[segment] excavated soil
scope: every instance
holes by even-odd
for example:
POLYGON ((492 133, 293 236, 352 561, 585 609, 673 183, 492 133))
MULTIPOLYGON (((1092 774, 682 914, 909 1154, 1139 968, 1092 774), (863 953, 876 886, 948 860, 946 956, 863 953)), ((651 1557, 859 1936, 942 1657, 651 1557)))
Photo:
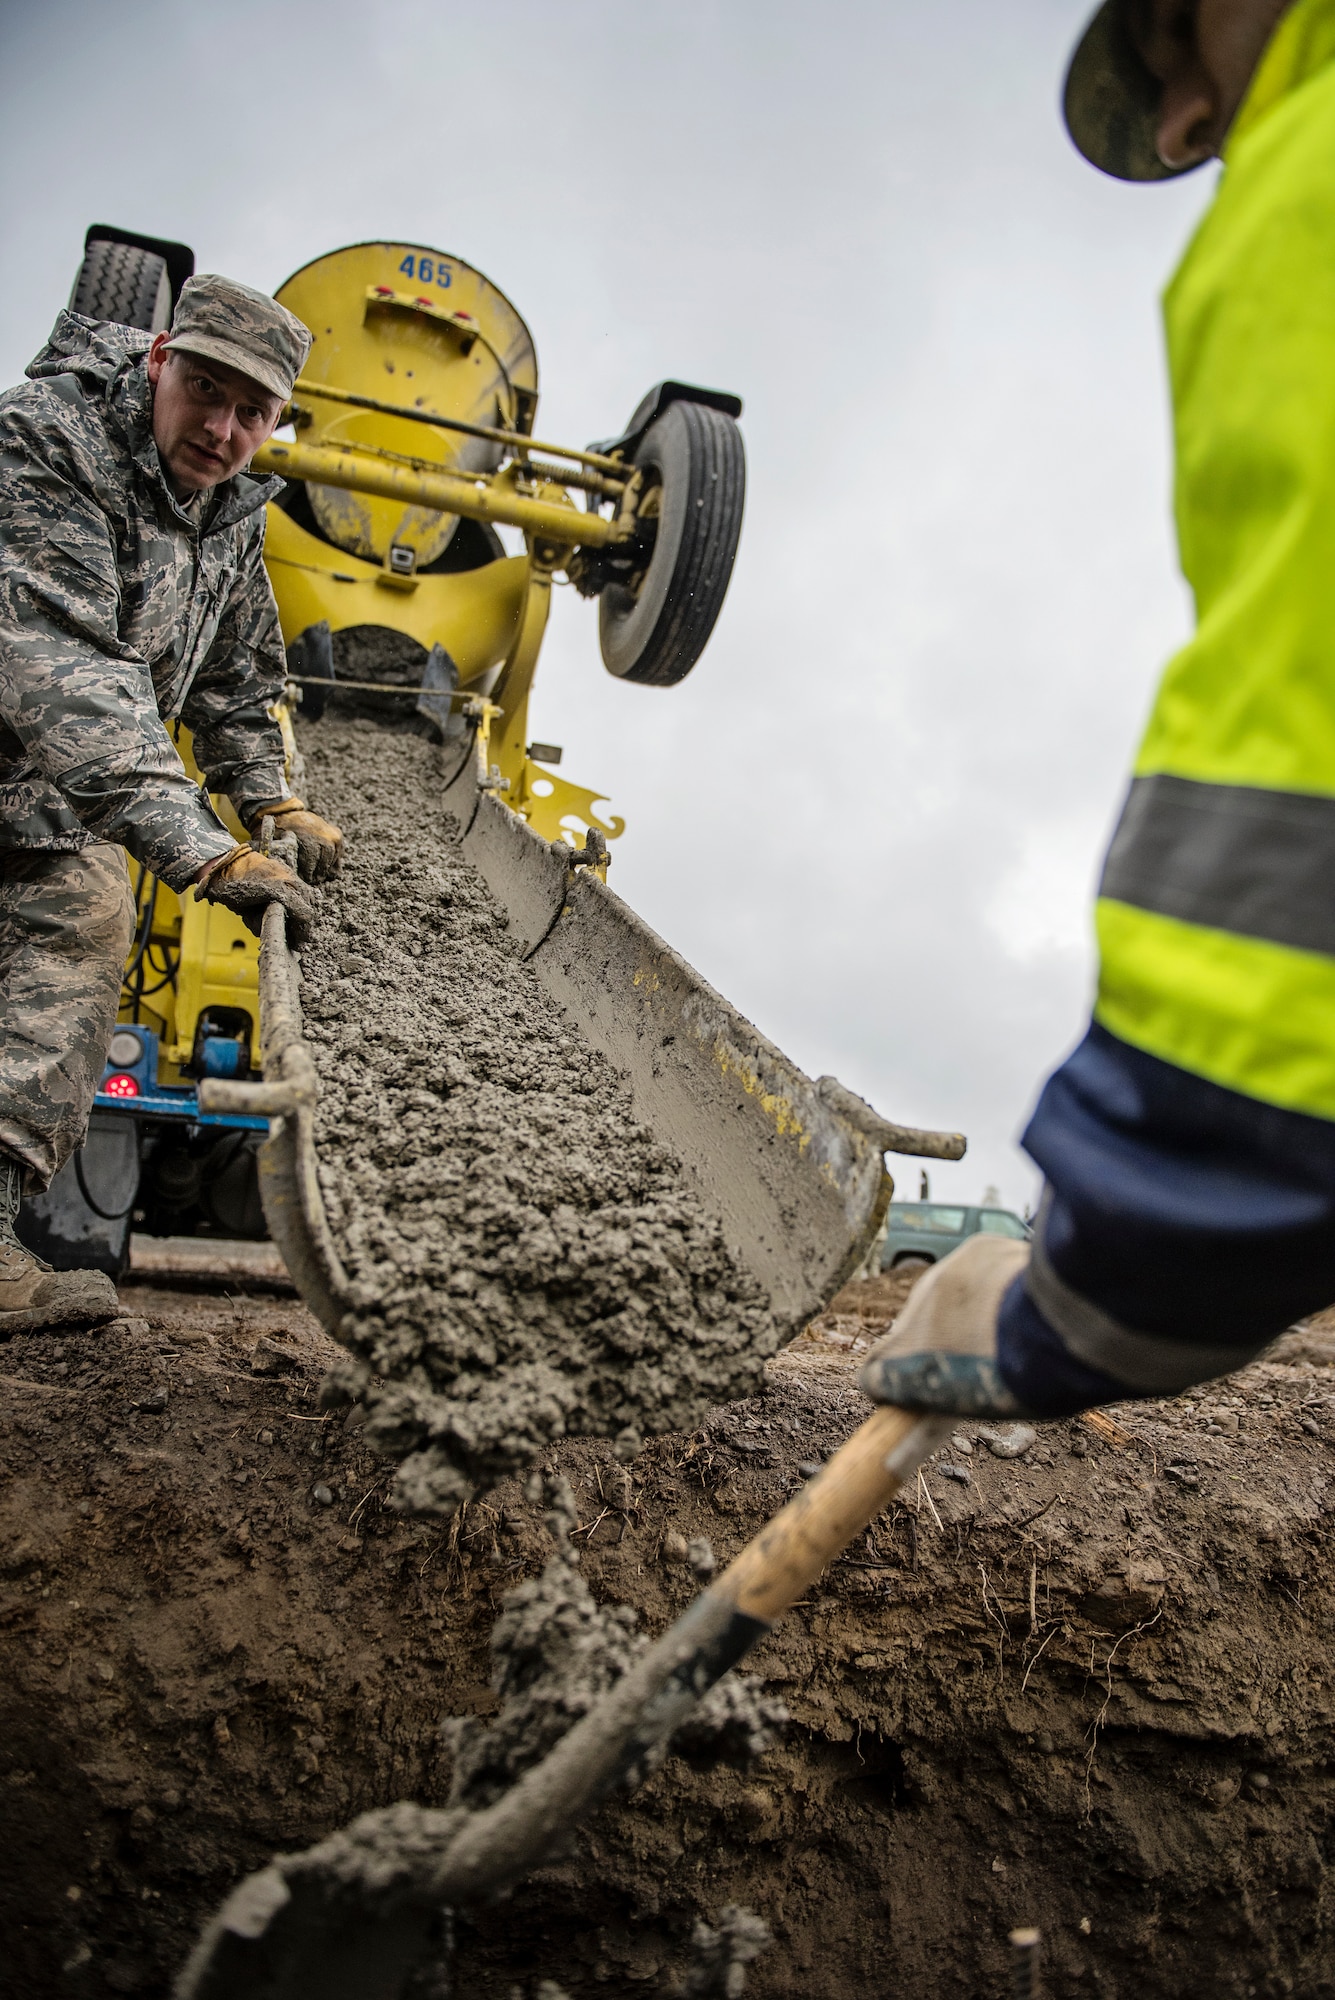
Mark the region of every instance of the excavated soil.
POLYGON ((440 751, 428 739, 362 719, 335 717, 302 728, 306 792, 349 836, 343 875, 325 890, 318 925, 302 955, 303 1005, 324 1088, 317 1143, 330 1222, 350 1271, 355 1308, 339 1331, 353 1352, 336 1377, 341 1390, 366 1399, 369 1439, 402 1462, 395 1501, 417 1510, 442 1510, 530 1462, 551 1437, 615 1436, 623 1456, 633 1456, 642 1435, 693 1427, 719 1402, 754 1392, 779 1337, 761 1289, 730 1257, 718 1223, 691 1192, 674 1157, 635 1119, 626 1082, 564 1019, 507 935, 508 920, 459 851, 459 825, 440 802, 440 751))
MULTIPOLYGON (((683 1972, 695 1922, 745 1904, 776 1938, 749 1970, 753 2000, 965 2000, 1007 1992, 1006 1931, 1018 1923, 1044 1927, 1053 1996, 1333 1996, 1331 1861, 1335 1848, 1331 1508, 1335 1495, 1335 1336, 1321 1318, 1243 1376, 1199 1396, 1048 1427, 1012 1459, 1013 1436, 963 1426, 916 1489, 843 1559, 748 1663, 794 1717, 781 1742, 750 1772, 700 1768, 676 1756, 638 1793, 600 1813, 574 1856, 457 1926, 451 1990, 472 2000, 534 2000, 543 1978, 578 2000, 604 1994, 663 1996, 683 1972)), ((162 1999, 199 1923, 240 1874, 397 1798, 444 1802, 454 1773, 440 1719, 494 1714, 488 1640, 506 1591, 541 1574, 552 1553, 542 1507, 513 1479, 442 1526, 385 1507, 391 1468, 367 1451, 359 1411, 320 1412, 315 1389, 336 1350, 290 1301, 125 1288, 126 1318, 101 1334, 17 1339, 0 1349, 0 1745, 0 1987, 26 2000, 162 1999)), ((906 1285, 890 1279, 845 1293, 815 1331, 769 1364, 760 1391, 620 1465, 607 1442, 557 1444, 542 1461, 573 1486, 580 1570, 599 1604, 630 1603, 656 1633, 695 1589, 684 1551, 700 1536, 725 1560, 863 1415, 852 1371, 906 1285)))

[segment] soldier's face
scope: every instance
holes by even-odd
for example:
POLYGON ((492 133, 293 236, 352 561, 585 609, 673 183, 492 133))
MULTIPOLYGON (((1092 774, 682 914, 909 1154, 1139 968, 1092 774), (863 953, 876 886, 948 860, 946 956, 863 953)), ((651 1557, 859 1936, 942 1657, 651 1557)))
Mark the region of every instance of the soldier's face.
POLYGON ((178 496, 210 489, 245 468, 255 451, 274 433, 281 415, 283 403, 244 375, 204 357, 166 351, 167 333, 156 336, 148 357, 148 375, 154 391, 153 429, 160 460, 178 496))

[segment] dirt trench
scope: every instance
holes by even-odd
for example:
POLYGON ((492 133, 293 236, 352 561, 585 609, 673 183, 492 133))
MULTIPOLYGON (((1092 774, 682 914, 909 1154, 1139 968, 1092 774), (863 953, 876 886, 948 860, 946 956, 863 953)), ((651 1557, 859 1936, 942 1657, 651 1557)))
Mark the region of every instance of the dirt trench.
MULTIPOLYGON (((459 1919, 449 1978, 421 1988, 482 2000, 530 2000, 543 1976, 581 1996, 665 1994, 681 1965, 693 1920, 732 1901, 751 1905, 776 1934, 746 1988, 758 2000, 964 2000, 1007 1992, 1006 1929, 1021 1922, 1045 1928, 1051 1995, 1334 1995, 1330 1508, 1335 1502, 1335 1336, 1318 1321, 1244 1376, 1198 1398, 1047 1428, 1015 1458, 995 1455, 1025 1440, 965 1426, 914 1491, 833 1569, 751 1662, 794 1717, 781 1745, 751 1772, 697 1771, 675 1758, 638 1794, 603 1811, 573 1854, 494 1909, 459 1919)), ((449 1776, 439 1719, 491 1711, 486 1641, 504 1591, 541 1567, 549 1548, 538 1510, 510 1483, 441 1528, 384 1509, 388 1468, 365 1451, 356 1412, 320 1415, 313 1398, 331 1347, 296 1302, 125 1289, 126 1318, 99 1335, 21 1338, 0 1349, 0 1989, 24 2000, 164 1995, 200 1920, 241 1872, 394 1798, 441 1799, 449 1776)), ((693 1592, 683 1544, 703 1534, 725 1560, 861 1417, 852 1366, 907 1287, 893 1278, 847 1292, 816 1329, 769 1365, 762 1395, 719 1410, 700 1431, 653 1442, 627 1475, 603 1442, 549 1450, 581 1502, 576 1538, 594 1595, 633 1603, 656 1631, 693 1592)))

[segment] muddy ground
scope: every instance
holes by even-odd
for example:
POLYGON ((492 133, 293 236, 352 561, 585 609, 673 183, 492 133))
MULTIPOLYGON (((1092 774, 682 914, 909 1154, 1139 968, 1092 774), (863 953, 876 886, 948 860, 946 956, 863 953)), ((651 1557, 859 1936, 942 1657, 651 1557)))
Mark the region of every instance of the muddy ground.
MULTIPOLYGON (((1197 1399, 1049 1427, 1016 1459, 966 1425, 917 1490, 834 1569, 753 1661, 794 1716, 783 1744, 750 1774, 696 1772, 674 1759, 638 1796, 602 1812, 577 1855, 461 1927, 451 1992, 479 2000, 531 1999, 540 1976, 557 1977, 572 1996, 664 1994, 695 1918, 734 1900, 758 1910, 776 1934, 746 1989, 759 2000, 963 2000, 1007 1993, 1006 1930, 1043 1925, 1052 1995, 1335 1995, 1335 1935, 1327 1865, 1335 1851, 1331 1517, 1335 1499, 1335 1335, 1319 1321, 1245 1376, 1197 1399)), ((103 1334, 19 1339, 0 1349, 0 1988, 25 2000, 164 1995, 198 1923, 238 1874, 378 1803, 443 1797, 449 1768, 436 1728, 442 1714, 489 1712, 485 1640, 503 1592, 548 1552, 537 1509, 508 1485, 443 1530, 382 1509, 387 1471, 364 1450, 355 1415, 320 1416, 313 1397, 331 1348, 296 1301, 131 1286, 124 1319, 103 1334)), ((703 1534, 726 1559, 864 1413, 851 1381, 863 1344, 902 1299, 905 1279, 846 1292, 818 1328, 770 1365, 763 1395, 719 1411, 700 1432, 656 1441, 626 1477, 603 1443, 551 1451, 579 1495, 581 1559, 596 1595, 631 1601, 658 1630, 692 1593, 681 1544, 703 1534)))

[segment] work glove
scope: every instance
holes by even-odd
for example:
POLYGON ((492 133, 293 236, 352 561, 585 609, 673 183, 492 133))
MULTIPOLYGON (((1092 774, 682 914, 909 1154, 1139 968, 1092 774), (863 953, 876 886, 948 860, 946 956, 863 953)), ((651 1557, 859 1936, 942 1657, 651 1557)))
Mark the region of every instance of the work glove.
POLYGON ((196 882, 194 899, 215 902, 234 911, 253 934, 259 936, 265 908, 273 901, 282 903, 287 913, 287 933, 290 944, 301 945, 309 937, 315 915, 315 897, 285 863, 248 845, 238 846, 208 865, 196 882))
POLYGON ((997 1363, 997 1319, 1003 1296, 1028 1263, 1028 1243, 979 1234, 934 1266, 918 1281, 890 1332, 874 1346, 860 1373, 859 1384, 870 1400, 918 1412, 978 1418, 1029 1416, 1003 1381, 997 1363))
POLYGON ((297 843, 299 873, 304 881, 321 883, 338 872, 341 865, 343 836, 339 828, 307 808, 302 800, 294 797, 252 809, 248 823, 252 837, 257 836, 264 817, 271 816, 275 822, 275 833, 281 835, 293 834, 297 843))

